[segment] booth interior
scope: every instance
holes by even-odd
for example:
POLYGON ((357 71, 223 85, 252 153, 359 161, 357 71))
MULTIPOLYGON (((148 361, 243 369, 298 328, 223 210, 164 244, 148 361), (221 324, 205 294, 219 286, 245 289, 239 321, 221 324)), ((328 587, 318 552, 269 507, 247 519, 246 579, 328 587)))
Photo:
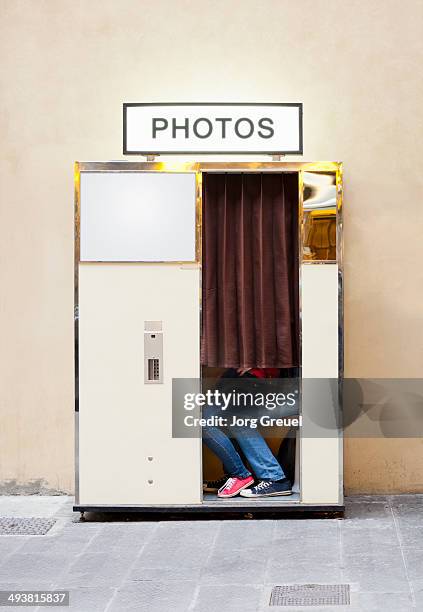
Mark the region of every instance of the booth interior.
MULTIPOLYGON (((261 374, 268 373, 281 381, 270 380, 262 389, 284 392, 280 397, 285 397, 297 387, 300 362, 299 331, 299 298, 298 225, 299 172, 271 173, 204 172, 202 178, 202 297, 201 320, 201 370, 203 391, 218 388, 225 381, 225 389, 232 389, 226 377, 237 376, 246 372, 261 374)), ((258 424, 254 424, 282 469, 284 475, 294 486, 296 431, 288 426, 261 424, 258 418, 258 424)), ((207 437, 203 436, 203 479, 204 499, 209 502, 217 501, 218 488, 223 487, 229 476, 222 459, 207 444, 207 437)), ((240 446, 232 429, 228 427, 223 429, 257 483, 260 479, 240 446)), ((298 414, 298 403, 293 407, 279 408, 277 416, 281 418, 298 414)), ((266 407, 256 412, 274 417, 275 404, 266 407)), ((284 502, 293 497, 273 496, 274 500, 284 502)), ((233 496, 231 503, 246 501, 241 497, 233 496)), ((244 407, 245 414, 252 414, 244 407)), ((292 494, 298 498, 298 490, 292 494)), ((242 418, 242 409, 237 412, 242 418)))

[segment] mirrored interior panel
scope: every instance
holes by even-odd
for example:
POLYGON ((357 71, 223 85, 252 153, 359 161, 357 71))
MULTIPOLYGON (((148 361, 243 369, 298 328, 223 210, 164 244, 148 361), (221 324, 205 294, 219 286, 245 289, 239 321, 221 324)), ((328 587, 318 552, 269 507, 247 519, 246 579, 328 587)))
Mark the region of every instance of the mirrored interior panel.
POLYGON ((303 223, 302 227, 303 239, 302 261, 336 261, 336 174, 331 172, 303 172, 303 223))

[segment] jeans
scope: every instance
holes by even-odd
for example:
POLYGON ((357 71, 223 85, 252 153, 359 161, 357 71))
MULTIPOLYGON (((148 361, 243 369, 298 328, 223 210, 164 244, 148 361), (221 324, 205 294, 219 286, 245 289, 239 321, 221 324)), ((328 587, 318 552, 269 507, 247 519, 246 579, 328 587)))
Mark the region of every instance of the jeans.
MULTIPOLYGON (((258 430, 247 427, 237 426, 231 426, 231 434, 236 440, 249 463, 256 477, 261 480, 280 480, 285 476, 281 467, 258 430)), ((215 426, 203 426, 203 443, 222 461, 225 472, 230 476, 244 479, 251 475, 229 437, 223 430, 215 426)), ((203 417, 207 418, 211 416, 222 416, 221 407, 210 405, 203 409, 203 417)))

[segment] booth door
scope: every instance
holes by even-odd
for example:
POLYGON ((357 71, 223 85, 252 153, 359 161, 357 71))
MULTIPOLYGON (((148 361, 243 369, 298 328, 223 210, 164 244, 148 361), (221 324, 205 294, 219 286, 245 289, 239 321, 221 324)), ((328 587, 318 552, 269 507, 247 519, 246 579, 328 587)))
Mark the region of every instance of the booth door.
POLYGON ((201 502, 201 441, 197 439, 172 438, 172 378, 199 378, 199 321, 200 287, 199 266, 196 262, 196 181, 193 173, 110 172, 80 172, 80 253, 78 269, 78 318, 79 396, 78 475, 79 505, 109 506, 161 504, 193 504, 201 502))

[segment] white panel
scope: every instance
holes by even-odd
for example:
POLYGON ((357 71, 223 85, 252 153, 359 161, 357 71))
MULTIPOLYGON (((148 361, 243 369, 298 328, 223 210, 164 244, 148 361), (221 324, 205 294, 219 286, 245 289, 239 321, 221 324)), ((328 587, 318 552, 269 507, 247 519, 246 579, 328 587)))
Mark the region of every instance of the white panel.
POLYGON ((195 173, 102 172, 82 172, 80 190, 81 222, 80 261, 195 261, 196 208, 195 173))
POLYGON ((336 394, 336 384, 331 387, 330 379, 338 379, 338 266, 334 264, 305 264, 301 270, 301 310, 302 332, 302 403, 303 425, 301 444, 301 482, 302 502, 313 504, 340 504, 340 488, 341 448, 336 429, 336 394), (319 387, 310 379, 323 379, 319 387))
POLYGON ((302 374, 304 378, 338 378, 338 266, 334 264, 304 264, 301 271, 301 311, 302 333, 302 374))
POLYGON ((175 264, 156 265, 102 264, 80 264, 79 277, 79 489, 79 503, 83 505, 162 504, 193 504, 201 502, 201 442, 197 439, 172 439, 172 377, 199 378, 199 270, 197 265, 183 266, 175 264), (163 384, 144 384, 144 321, 163 321, 163 384))

